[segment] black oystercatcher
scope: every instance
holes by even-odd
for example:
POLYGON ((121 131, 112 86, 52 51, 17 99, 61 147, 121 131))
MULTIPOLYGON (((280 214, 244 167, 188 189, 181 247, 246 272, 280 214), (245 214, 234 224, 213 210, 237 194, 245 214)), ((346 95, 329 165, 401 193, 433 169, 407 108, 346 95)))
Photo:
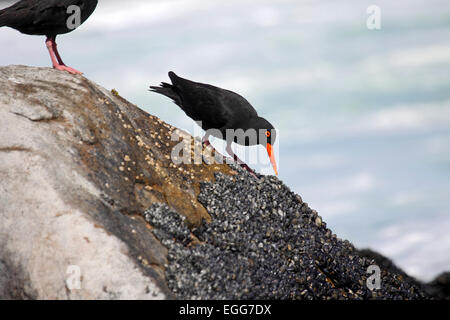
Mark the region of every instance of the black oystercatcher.
POLYGON ((7 8, 0 10, 0 27, 6 26, 13 28, 25 34, 34 35, 47 35, 46 44, 53 64, 53 68, 66 71, 75 74, 81 74, 81 72, 67 66, 63 62, 58 52, 56 42, 56 36, 73 31, 86 20, 90 16, 97 6, 98 0, 22 0, 7 8))
POLYGON ((227 141, 227 152, 243 167, 252 173, 254 172, 232 152, 231 145, 233 141, 242 145, 252 145, 261 144, 266 148, 275 173, 278 174, 273 148, 272 147, 276 139, 276 132, 273 127, 266 119, 259 117, 256 111, 246 99, 236 93, 207 84, 198 83, 179 77, 173 72, 169 72, 169 76, 171 80, 172 84, 163 82, 160 87, 151 86, 150 90, 171 98, 187 115, 195 121, 201 122, 202 129, 207 132, 203 140, 206 145, 210 144, 208 139, 210 135, 222 138, 227 141), (230 128, 235 133, 231 134, 227 132, 230 128), (257 134, 251 135, 252 132, 257 134))

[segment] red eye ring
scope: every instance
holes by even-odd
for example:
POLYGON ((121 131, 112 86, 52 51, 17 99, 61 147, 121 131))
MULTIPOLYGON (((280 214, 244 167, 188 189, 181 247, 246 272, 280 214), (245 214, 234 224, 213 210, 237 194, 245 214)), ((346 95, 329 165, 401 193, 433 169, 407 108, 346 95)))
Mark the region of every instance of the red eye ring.
POLYGON ((271 132, 270 131, 266 131, 266 136, 269 137, 271 136, 271 132))

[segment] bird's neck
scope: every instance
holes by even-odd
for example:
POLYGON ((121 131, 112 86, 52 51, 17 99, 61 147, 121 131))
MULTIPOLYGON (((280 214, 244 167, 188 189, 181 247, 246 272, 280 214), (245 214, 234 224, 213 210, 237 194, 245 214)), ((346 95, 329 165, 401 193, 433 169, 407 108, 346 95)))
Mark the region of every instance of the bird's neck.
POLYGON ((236 127, 245 131, 246 131, 249 129, 254 129, 259 127, 258 124, 260 120, 260 117, 252 117, 254 118, 247 119, 243 119, 237 123, 236 127))

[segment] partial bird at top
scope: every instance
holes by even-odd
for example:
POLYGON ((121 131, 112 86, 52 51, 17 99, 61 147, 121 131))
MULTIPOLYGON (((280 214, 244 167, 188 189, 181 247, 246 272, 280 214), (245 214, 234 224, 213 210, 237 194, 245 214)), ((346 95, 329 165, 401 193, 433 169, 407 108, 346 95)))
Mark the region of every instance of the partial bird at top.
POLYGON ((277 168, 274 154, 273 145, 276 139, 276 132, 273 126, 265 119, 259 116, 257 112, 248 101, 237 93, 210 85, 191 81, 178 76, 173 72, 169 72, 169 76, 171 80, 172 84, 163 82, 160 87, 152 86, 149 88, 153 91, 171 98, 187 115, 195 121, 201 122, 202 129, 206 130, 206 134, 203 140, 206 145, 210 145, 209 138, 210 135, 227 140, 227 151, 233 158, 237 162, 244 168, 253 174, 253 171, 241 160, 232 152, 231 145, 233 141, 239 144, 248 146, 260 144, 266 148, 272 165, 275 172, 277 175, 277 168), (231 129, 232 134, 228 134, 231 129))
POLYGON ((82 73, 65 65, 58 52, 56 42, 56 35, 68 33, 74 30, 87 20, 97 6, 98 0, 22 0, 7 8, 0 10, 0 27, 7 26, 29 35, 43 35, 47 37, 46 44, 53 64, 53 68, 76 74, 82 73))

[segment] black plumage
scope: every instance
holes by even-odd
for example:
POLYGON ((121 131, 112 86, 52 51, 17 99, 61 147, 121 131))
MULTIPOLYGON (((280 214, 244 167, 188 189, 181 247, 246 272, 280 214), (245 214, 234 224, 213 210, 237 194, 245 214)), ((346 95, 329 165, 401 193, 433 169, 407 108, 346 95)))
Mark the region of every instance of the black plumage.
POLYGON ((195 121, 200 122, 203 130, 207 131, 203 141, 209 145, 209 134, 227 140, 227 152, 234 157, 234 159, 249 169, 231 150, 231 144, 233 141, 243 145, 251 145, 260 144, 267 148, 268 153, 275 171, 277 172, 272 146, 275 142, 276 138, 276 132, 271 124, 265 119, 259 116, 257 112, 249 102, 242 96, 234 92, 207 84, 196 82, 179 77, 173 72, 169 72, 169 76, 171 80, 172 84, 163 82, 160 87, 152 86, 149 88, 153 91, 171 98, 187 115, 195 121), (256 133, 256 137, 252 139, 245 134, 242 138, 238 135, 240 129, 244 132, 248 132, 249 129, 254 129, 256 133), (233 129, 236 134, 231 135, 227 134, 227 129, 233 129), (210 129, 218 129, 217 135, 214 130, 209 133, 210 129))
POLYGON ((65 70, 74 73, 81 73, 67 66, 62 61, 57 50, 55 41, 57 35, 68 33, 76 29, 72 22, 77 22, 72 18, 75 13, 80 12, 80 25, 86 21, 96 8, 98 0, 21 0, 7 8, 0 10, 0 27, 10 27, 19 31, 22 33, 32 35, 43 35, 47 37, 46 43, 53 63, 53 67, 60 70, 65 70), (72 6, 76 6, 77 11, 71 10, 72 6))

